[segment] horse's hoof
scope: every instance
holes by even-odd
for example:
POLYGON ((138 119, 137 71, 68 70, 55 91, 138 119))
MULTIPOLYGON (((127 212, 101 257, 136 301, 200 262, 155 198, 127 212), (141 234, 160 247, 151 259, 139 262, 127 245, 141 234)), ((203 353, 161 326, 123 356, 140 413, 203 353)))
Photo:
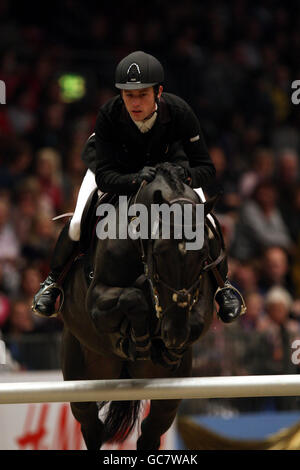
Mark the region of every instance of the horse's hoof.
POLYGON ((137 358, 135 347, 133 343, 128 339, 130 338, 125 338, 121 337, 117 343, 116 348, 116 354, 130 361, 134 362, 137 358))
POLYGON ((148 332, 144 335, 142 336, 136 336, 136 335, 133 329, 131 329, 131 333, 130 333, 132 341, 133 342, 135 346, 136 356, 136 360, 151 360, 151 356, 150 352, 152 344, 151 341, 150 336, 148 332))

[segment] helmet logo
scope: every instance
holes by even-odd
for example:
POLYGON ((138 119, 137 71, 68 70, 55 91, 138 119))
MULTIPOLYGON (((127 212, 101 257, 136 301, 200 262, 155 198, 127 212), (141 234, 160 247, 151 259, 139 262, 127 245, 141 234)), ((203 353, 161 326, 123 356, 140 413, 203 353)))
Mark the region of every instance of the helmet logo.
POLYGON ((127 71, 127 82, 130 82, 141 83, 141 74, 140 69, 138 64, 134 63, 132 63, 129 67, 127 71))

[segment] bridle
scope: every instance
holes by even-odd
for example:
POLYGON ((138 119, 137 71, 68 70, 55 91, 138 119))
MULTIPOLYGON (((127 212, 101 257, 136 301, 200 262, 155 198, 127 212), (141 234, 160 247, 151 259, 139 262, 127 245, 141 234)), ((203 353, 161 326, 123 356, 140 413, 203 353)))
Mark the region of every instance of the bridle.
POLYGON ((171 298, 177 307, 187 309, 188 313, 190 312, 194 304, 198 302, 200 294, 199 286, 202 278, 202 271, 197 275, 196 279, 189 288, 177 289, 170 285, 164 280, 161 277, 158 273, 156 266, 155 257, 153 253, 153 241, 148 241, 148 252, 143 261, 143 254, 142 256, 142 260, 144 267, 144 272, 153 293, 156 316, 160 318, 171 308, 172 303, 167 309, 163 310, 160 304, 159 298, 158 287, 159 285, 163 287, 171 293, 171 298))
MULTIPOLYGON (((189 315, 193 307, 199 300, 201 292, 200 291, 200 284, 203 277, 203 274, 216 267, 225 257, 225 251, 222 238, 219 232, 209 218, 206 217, 205 224, 212 232, 216 236, 220 243, 220 252, 218 257, 214 260, 209 256, 192 284, 188 288, 176 289, 168 284, 166 281, 161 278, 157 271, 155 259, 153 252, 154 239, 148 238, 147 248, 146 250, 141 236, 139 239, 139 247, 140 255, 143 266, 144 275, 149 285, 153 304, 157 318, 161 319, 166 312, 172 307, 172 303, 167 309, 163 310, 160 304, 159 295, 157 286, 161 285, 171 293, 171 298, 177 307, 184 309, 187 309, 189 315)), ((191 203, 194 207, 198 204, 191 199, 179 197, 168 202, 170 204, 184 202, 191 203)), ((147 184, 144 180, 134 198, 134 203, 136 203, 141 188, 147 184)))

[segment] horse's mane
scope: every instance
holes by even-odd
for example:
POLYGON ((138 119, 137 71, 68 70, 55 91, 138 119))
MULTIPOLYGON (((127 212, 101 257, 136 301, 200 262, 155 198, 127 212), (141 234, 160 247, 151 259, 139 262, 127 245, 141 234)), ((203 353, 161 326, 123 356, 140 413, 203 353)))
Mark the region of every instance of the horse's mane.
POLYGON ((179 179, 178 174, 174 165, 168 162, 164 162, 157 165, 156 164, 157 174, 158 174, 162 175, 173 190, 180 194, 183 194, 184 190, 184 185, 180 178, 179 179))

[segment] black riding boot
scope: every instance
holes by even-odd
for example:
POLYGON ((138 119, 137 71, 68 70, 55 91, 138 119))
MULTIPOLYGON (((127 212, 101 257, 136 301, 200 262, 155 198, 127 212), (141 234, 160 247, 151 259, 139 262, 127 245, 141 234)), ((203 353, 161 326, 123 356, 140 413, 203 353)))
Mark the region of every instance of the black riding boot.
POLYGON ((57 241, 50 266, 50 272, 45 281, 41 283, 41 287, 37 294, 34 296, 32 310, 39 315, 49 317, 55 314, 55 304, 59 294, 63 294, 63 290, 57 283, 66 265, 75 253, 75 251, 79 244, 79 242, 75 242, 70 239, 68 233, 69 227, 69 223, 67 223, 62 230, 57 241))
MULTIPOLYGON (((243 297, 237 289, 233 287, 227 278, 228 271, 227 258, 226 256, 221 262, 216 269, 217 273, 212 273, 216 287, 215 299, 219 306, 218 317, 225 323, 230 323, 246 312, 246 308, 243 297)), ((210 241, 210 249, 213 259, 217 258, 219 251, 219 243, 214 239, 210 241)))
POLYGON ((231 285, 227 278, 226 280, 225 278, 224 287, 219 287, 215 295, 215 299, 219 306, 219 310, 218 315, 221 320, 225 323, 230 323, 246 312, 246 308, 242 297, 239 291, 231 285))

